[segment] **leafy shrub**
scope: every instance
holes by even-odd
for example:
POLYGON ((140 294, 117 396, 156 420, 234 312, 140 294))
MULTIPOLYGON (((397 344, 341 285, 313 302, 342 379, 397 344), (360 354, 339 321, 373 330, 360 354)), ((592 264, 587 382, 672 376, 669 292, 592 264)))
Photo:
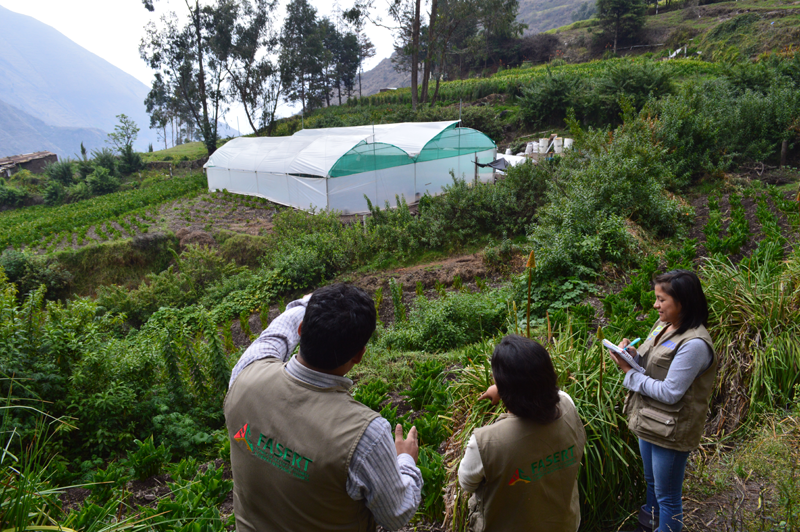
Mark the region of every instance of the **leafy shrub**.
POLYGON ((92 476, 89 488, 91 492, 91 497, 94 503, 103 506, 111 500, 116 490, 124 486, 128 479, 126 469, 116 462, 110 462, 105 469, 97 469, 92 476))
POLYGON ((536 79, 529 85, 522 90, 523 97, 520 102, 521 113, 524 120, 533 127, 547 125, 560 125, 566 117, 568 108, 581 109, 584 90, 583 83, 583 78, 570 72, 559 71, 554 74, 548 66, 547 75, 536 79))
POLYGON ((359 384, 355 389, 353 393, 353 398, 375 411, 381 411, 380 405, 389 397, 387 395, 388 387, 384 381, 380 379, 376 379, 364 384, 359 384))
POLYGON ((664 159, 677 176, 670 185, 674 189, 686 186, 694 177, 704 174, 718 174, 737 162, 748 160, 763 161, 775 156, 782 140, 792 138, 792 124, 800 115, 800 97, 796 84, 784 77, 773 77, 770 86, 758 90, 746 89, 742 91, 725 78, 686 83, 679 93, 650 103, 648 108, 659 117, 655 127, 657 138, 669 148, 664 159))
POLYGON ((14 187, 6 186, 0 186, 0 207, 17 207, 22 205, 28 197, 28 193, 25 191, 14 187))
POLYGON ((51 206, 62 204, 66 196, 66 190, 60 182, 56 181, 51 181, 45 189, 43 197, 45 204, 51 206))
MULTIPOLYGON (((78 183, 72 186, 67 189, 67 197, 69 201, 73 203, 88 199, 93 195, 88 185, 84 182, 78 183)), ((94 171, 94 168, 91 170, 94 171)))
POLYGON ((129 175, 142 169, 145 167, 143 160, 140 154, 135 152, 131 144, 125 144, 120 150, 120 157, 118 167, 120 174, 125 175, 129 175))
POLYGON ((157 447, 153 443, 152 435, 143 442, 139 440, 133 440, 137 447, 136 451, 128 453, 128 460, 135 473, 136 478, 140 480, 145 480, 161 473, 166 463, 168 463, 171 455, 163 443, 157 447))
POLYGON ((114 177, 109 170, 99 165, 92 174, 87 177, 86 182, 92 195, 101 195, 111 193, 117 191, 120 185, 119 181, 114 177))
POLYGON ((475 242, 483 235, 517 234, 523 230, 525 223, 519 216, 520 208, 517 202, 516 192, 509 187, 498 186, 480 183, 469 184, 463 179, 451 175, 454 184, 445 187, 443 196, 432 198, 426 194, 419 202, 419 221, 425 232, 419 240, 430 248, 457 249, 469 243, 475 242))
POLYGON ((661 236, 673 235, 688 219, 688 208, 666 194, 665 185, 673 175, 663 162, 664 148, 654 141, 652 122, 641 112, 637 117, 627 105, 626 122, 611 135, 593 132, 584 133, 573 120, 569 127, 580 140, 589 158, 586 162, 579 153, 566 154, 557 186, 552 187, 549 195, 550 203, 541 210, 538 223, 530 236, 542 271, 553 276, 592 275, 606 259, 625 265, 635 262, 636 230, 628 220, 661 236))
POLYGON ((597 123, 616 123, 620 120, 623 109, 620 102, 623 98, 630 104, 635 111, 641 110, 649 99, 657 99, 673 92, 672 73, 660 63, 649 61, 623 61, 610 64, 604 75, 595 81, 595 88, 591 103, 587 102, 586 114, 597 117, 597 123))
POLYGON ((38 288, 44 286, 46 298, 50 300, 65 297, 73 278, 72 274, 61 264, 56 259, 33 255, 11 249, 5 249, 0 256, 0 265, 6 272, 8 281, 15 283, 21 297, 38 288))
POLYGON ((69 186, 73 184, 74 178, 74 173, 73 162, 69 159, 65 159, 54 163, 48 164, 45 169, 45 173, 50 181, 53 181, 61 184, 65 186, 69 186))
POLYGON ((416 299, 406 321, 394 324, 385 331, 378 341, 379 345, 406 350, 417 350, 436 351, 449 349, 478 341, 485 335, 492 336, 502 325, 506 312, 506 303, 509 293, 504 290, 491 290, 484 293, 473 294, 468 292, 452 293, 438 299, 430 300, 423 296, 416 299))
POLYGON ((220 245, 219 251, 224 258, 230 261, 234 261, 238 264, 244 266, 257 266, 262 263, 269 250, 270 241, 266 238, 239 233, 226 234, 224 239, 220 238, 216 235, 220 245))
POLYGON ((160 441, 172 451, 178 452, 182 455, 189 455, 197 453, 202 449, 214 443, 214 438, 198 422, 193 415, 180 412, 169 412, 168 407, 162 406, 162 413, 153 418, 154 429, 160 441))
POLYGON ((96 150, 92 150, 93 164, 95 168, 101 167, 106 169, 113 176, 118 176, 118 162, 117 157, 111 149, 107 148, 103 148, 96 150))

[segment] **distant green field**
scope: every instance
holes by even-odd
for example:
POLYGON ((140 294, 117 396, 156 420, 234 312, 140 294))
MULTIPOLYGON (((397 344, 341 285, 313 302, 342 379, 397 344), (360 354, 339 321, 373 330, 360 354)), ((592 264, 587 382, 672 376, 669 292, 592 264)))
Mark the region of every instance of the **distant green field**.
POLYGON ((206 156, 207 152, 205 145, 201 142, 191 142, 172 147, 168 149, 141 154, 145 162, 166 161, 196 160, 206 156))

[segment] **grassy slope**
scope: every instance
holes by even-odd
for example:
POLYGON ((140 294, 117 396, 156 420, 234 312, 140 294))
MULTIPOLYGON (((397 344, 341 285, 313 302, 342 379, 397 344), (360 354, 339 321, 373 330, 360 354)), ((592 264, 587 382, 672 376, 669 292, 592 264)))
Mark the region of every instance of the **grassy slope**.
POLYGON ((141 154, 145 162, 164 161, 195 160, 204 157, 207 153, 205 145, 201 142, 190 142, 167 149, 141 154), (171 159, 166 158, 171 156, 171 159))
MULTIPOLYGON (((667 11, 649 15, 644 28, 635 40, 620 43, 618 52, 637 54, 675 49, 688 45, 691 53, 702 52, 706 58, 717 60, 744 57, 753 57, 765 52, 780 52, 800 42, 800 9, 794 2, 787 0, 741 0, 686 8, 674 5, 667 11), (633 45, 649 45, 641 48, 629 49, 633 45)), ((546 32, 558 34, 567 44, 564 57, 571 62, 583 62, 603 53, 606 42, 600 36, 597 18, 560 27, 546 32)))

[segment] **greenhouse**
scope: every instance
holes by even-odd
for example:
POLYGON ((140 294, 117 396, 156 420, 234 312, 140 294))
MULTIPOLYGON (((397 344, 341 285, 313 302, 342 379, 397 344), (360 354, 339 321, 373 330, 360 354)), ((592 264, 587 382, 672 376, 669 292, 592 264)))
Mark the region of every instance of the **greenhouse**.
POLYGON ((489 137, 474 129, 458 127, 458 121, 411 123, 301 130, 290 137, 235 138, 216 150, 205 165, 210 190, 226 190, 233 193, 263 197, 277 203, 303 209, 311 208, 337 210, 347 214, 368 212, 366 197, 375 205, 383 206, 387 200, 394 207, 397 197, 404 197, 408 203, 415 203, 425 192, 434 195, 442 193, 443 187, 453 182, 450 173, 467 180, 486 182, 492 179, 494 170, 477 165, 494 161, 497 146, 489 137))

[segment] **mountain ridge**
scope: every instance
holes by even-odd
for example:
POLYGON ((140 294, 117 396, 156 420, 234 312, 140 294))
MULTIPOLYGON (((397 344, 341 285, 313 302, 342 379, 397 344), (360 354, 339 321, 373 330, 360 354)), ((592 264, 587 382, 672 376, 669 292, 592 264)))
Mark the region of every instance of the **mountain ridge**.
MULTIPOLYGON (((118 122, 116 115, 125 114, 135 121, 140 128, 136 149, 144 150, 149 142, 156 142, 156 132, 149 129, 149 118, 145 111, 144 100, 149 90, 145 84, 105 60, 83 48, 50 26, 26 15, 19 14, 0 6, 0 47, 3 51, 0 61, 0 100, 18 111, 13 113, 6 109, 4 115, 7 119, 12 115, 20 119, 28 116, 40 121, 49 128, 66 128, 70 130, 93 129, 110 132, 118 122)), ((14 151, 6 139, 12 130, 42 125, 32 122, 24 126, 0 122, 0 152, 14 151)), ((60 137, 47 137, 55 131, 48 129, 41 132, 48 143, 57 146, 64 140, 60 137)), ((69 154, 76 152, 79 146, 59 147, 56 153, 69 154)), ((27 149, 40 149, 38 144, 27 149)), ((88 147, 95 141, 87 139, 88 147)))

